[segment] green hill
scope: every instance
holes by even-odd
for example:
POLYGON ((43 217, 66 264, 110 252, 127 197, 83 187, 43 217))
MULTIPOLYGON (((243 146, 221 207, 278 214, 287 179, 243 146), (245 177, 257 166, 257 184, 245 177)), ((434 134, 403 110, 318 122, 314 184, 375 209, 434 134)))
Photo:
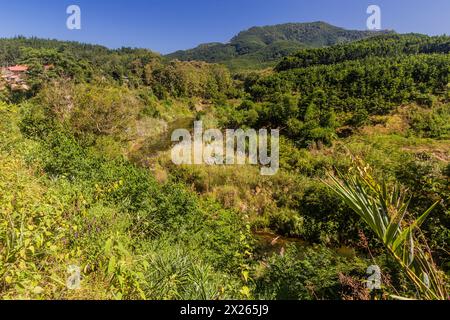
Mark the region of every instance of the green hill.
MULTIPOLYGON (((148 50, 125 48, 114 50, 86 44, 31 38, 0 39, 0 65, 25 64, 29 71, 21 75, 30 89, 14 90, 14 77, 0 78, 0 299, 120 300, 362 300, 370 299, 365 272, 375 262, 388 280, 379 291, 380 300, 398 296, 407 299, 447 299, 450 263, 448 248, 450 236, 450 36, 439 36, 383 34, 355 41, 350 35, 332 33, 335 27, 321 25, 323 29, 304 34, 268 27, 251 29, 233 38, 234 57, 228 63, 251 66, 255 59, 267 59, 283 50, 283 54, 295 46, 309 47, 279 60, 276 69, 244 73, 233 78, 226 66, 200 61, 170 61, 148 50), (259 165, 176 165, 172 160, 172 130, 192 128, 194 119, 203 121, 204 129, 279 129, 279 170, 275 176, 262 176, 259 165), (429 275, 430 287, 416 280, 429 275), (396 252, 388 238, 399 244, 396 252), (328 46, 333 40, 346 42, 328 46)), ((227 56, 218 43, 203 46, 204 54, 227 56)))
POLYGON ((302 50, 292 55, 285 57, 276 67, 276 71, 283 71, 298 68, 303 68, 315 65, 330 65, 347 61, 352 61, 359 60, 371 57, 390 57, 402 55, 423 54, 435 53, 446 54, 450 52, 450 38, 447 36, 439 36, 431 37, 419 34, 406 34, 402 35, 396 34, 386 34, 357 41, 350 44, 341 44, 326 48, 320 48, 308 50, 302 50))
POLYGON ((191 60, 198 60, 217 63, 224 63, 233 69, 250 68, 259 68, 273 65, 275 61, 280 59, 304 48, 319 48, 366 38, 383 33, 390 33, 386 31, 377 32, 367 31, 348 30, 322 22, 315 22, 311 23, 290 23, 270 26, 258 27, 253 27, 245 31, 241 32, 236 36, 227 44, 219 43, 213 43, 203 44, 193 49, 182 51, 178 51, 171 54, 167 55, 168 58, 188 61, 191 60))

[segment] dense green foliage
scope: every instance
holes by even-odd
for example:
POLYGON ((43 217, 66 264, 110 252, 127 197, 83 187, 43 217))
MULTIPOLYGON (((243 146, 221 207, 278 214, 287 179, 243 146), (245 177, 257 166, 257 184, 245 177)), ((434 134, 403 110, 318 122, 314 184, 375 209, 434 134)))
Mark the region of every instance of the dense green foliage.
POLYGON ((450 125, 450 59, 447 38, 416 35, 384 35, 349 43, 375 34, 349 31, 318 23, 302 25, 293 24, 251 29, 238 35, 229 45, 205 45, 197 59, 212 61, 233 61, 249 66, 255 61, 271 61, 306 46, 321 47, 346 42, 326 48, 304 49, 280 62, 275 70, 240 74, 233 78, 225 66, 196 61, 169 61, 147 50, 126 48, 116 50, 76 43, 24 38, 0 39, 0 60, 4 64, 26 64, 31 68, 25 76, 31 90, 17 92, 0 84, 0 298, 65 299, 371 299, 365 284, 367 267, 376 264, 383 270, 383 286, 379 297, 388 299, 393 294, 409 297, 434 298, 417 292, 405 266, 398 263, 376 231, 342 197, 326 185, 327 173, 336 169, 350 175, 355 171, 352 156, 360 157, 373 168, 372 176, 384 182, 388 191, 395 184, 410 201, 403 222, 405 226, 436 204, 416 236, 426 238, 434 262, 433 268, 443 279, 450 269, 448 246, 450 239, 450 125), (281 128, 280 172, 272 177, 261 176, 256 166, 175 166, 170 159, 170 130, 191 125, 193 119, 203 120, 205 127, 281 128), (79 290, 66 289, 67 266, 80 266, 83 281, 79 290))
POLYGON ((1 292, 2 297, 38 297, 43 294, 47 297, 70 297, 70 293, 64 287, 65 268, 71 263, 75 263, 82 268, 88 290, 99 291, 99 297, 114 298, 152 298, 157 299, 239 297, 239 283, 244 286, 238 270, 244 271, 250 237, 248 230, 235 213, 224 210, 213 202, 203 202, 181 185, 173 182, 160 186, 147 171, 123 160, 108 161, 93 154, 62 127, 48 120, 36 118, 32 110, 24 109, 22 128, 27 137, 22 136, 17 127, 17 107, 2 104, 2 147, 1 151, 2 173, 2 246, 0 258, 1 292), (48 121, 47 132, 42 135, 34 130, 36 122, 48 121), (20 145, 25 146, 26 151, 18 152, 13 150, 20 145), (235 285, 224 288, 223 282, 235 285), (9 229, 10 224, 23 227, 9 229), (32 182, 35 174, 39 181, 32 182), (170 278, 178 280, 170 284, 170 278))
POLYGON ((330 176, 332 183, 328 185, 362 219, 388 250, 417 289, 419 297, 430 300, 446 300, 448 296, 444 277, 433 261, 433 257, 425 240, 416 235, 425 221, 437 205, 438 201, 420 215, 417 219, 410 222, 405 221, 408 219, 409 201, 406 193, 400 184, 394 184, 389 188, 384 180, 381 184, 373 175, 371 168, 365 163, 355 158, 355 173, 342 177, 344 182, 334 176, 330 176))
POLYGON ((312 23, 291 23, 271 26, 259 27, 254 27, 240 33, 232 39, 229 44, 215 43, 203 44, 194 49, 183 51, 178 51, 168 55, 169 58, 188 61, 195 60, 219 63, 224 63, 236 71, 244 69, 256 69, 267 66, 281 58, 293 53, 302 48, 320 47, 329 46, 340 43, 353 41, 379 34, 378 32, 346 30, 323 22, 316 22, 312 23))
POLYGON ((54 40, 30 39, 20 37, 12 39, 0 39, 0 60, 4 65, 27 64, 30 68, 29 81, 33 86, 33 94, 39 90, 39 86, 51 79, 62 78, 72 79, 78 82, 104 82, 136 88, 144 86, 150 87, 154 94, 162 98, 167 96, 184 97, 198 96, 208 98, 230 94, 231 81, 229 73, 225 67, 203 63, 189 62, 175 62, 167 63, 158 55, 150 51, 143 49, 124 48, 112 50, 99 46, 87 45, 74 42, 63 42, 54 40), (44 66, 52 65, 51 70, 45 71, 44 66))
POLYGON ((428 54, 431 53, 450 53, 450 41, 447 36, 435 37, 430 37, 418 34, 402 35, 392 34, 390 35, 379 35, 373 38, 356 41, 351 44, 341 44, 328 48, 324 48, 313 50, 302 50, 295 54, 285 58, 277 65, 276 70, 281 71, 298 68, 303 68, 315 65, 328 65, 353 60, 359 60, 371 57, 391 57, 403 55, 428 54))
POLYGON ((387 114, 400 105, 415 102, 432 108, 434 101, 432 95, 448 95, 450 59, 446 52, 450 40, 446 37, 431 38, 422 36, 386 36, 344 45, 340 45, 326 49, 315 49, 305 50, 281 63, 279 67, 280 71, 267 76, 249 76, 245 81, 244 86, 251 100, 243 103, 234 111, 229 124, 256 126, 282 127, 287 135, 301 146, 305 146, 315 142, 330 144, 337 128, 343 126, 357 127, 366 124, 369 116, 387 114), (398 51, 407 51, 412 54, 405 54, 398 51), (285 66, 290 63, 290 67, 285 66))
MULTIPOLYGON (((402 150, 393 152, 396 143, 394 138, 388 138, 388 144, 378 145, 377 137, 357 131, 371 125, 388 127, 387 121, 398 121, 392 133, 403 136, 413 145, 417 143, 417 137, 421 137, 445 140, 450 132, 448 127, 450 59, 448 53, 449 37, 430 37, 418 35, 393 35, 373 38, 323 49, 304 50, 280 63, 286 65, 286 61, 293 61, 291 68, 266 75, 251 75, 244 79, 243 86, 248 95, 246 99, 236 107, 226 106, 218 109, 217 114, 227 126, 278 127, 288 139, 283 141, 281 160, 284 167, 290 172, 297 171, 303 176, 322 177, 324 172, 334 166, 346 170, 350 164, 335 153, 332 157, 308 153, 297 149, 307 147, 313 150, 332 146, 350 135, 349 140, 343 142, 355 152, 363 152, 362 157, 375 161, 380 171, 399 180, 412 190, 412 202, 419 212, 423 212, 434 203, 434 199, 444 199, 426 227, 433 233, 432 239, 439 248, 445 248, 448 238, 448 202, 449 196, 441 163, 435 162, 431 147, 403 147, 410 150, 423 150, 423 154, 407 154, 402 150), (370 144, 367 150, 355 149, 360 138, 370 144), (416 104, 404 110, 397 107, 407 104, 416 104), (376 150, 383 153, 379 156, 369 155, 376 150)), ((302 191, 291 191, 289 201, 277 199, 278 205, 302 213, 303 224, 311 233, 299 232, 302 236, 315 241, 320 238, 313 229, 324 231, 328 236, 334 232, 348 239, 352 238, 354 224, 345 208, 338 205, 339 201, 313 183, 307 184, 299 177, 302 191)), ((441 161, 447 162, 446 142, 442 142, 445 156, 435 155, 441 161)), ((269 223, 281 230, 285 230, 284 223, 269 223)), ((287 215, 281 214, 278 218, 283 222, 287 215)))

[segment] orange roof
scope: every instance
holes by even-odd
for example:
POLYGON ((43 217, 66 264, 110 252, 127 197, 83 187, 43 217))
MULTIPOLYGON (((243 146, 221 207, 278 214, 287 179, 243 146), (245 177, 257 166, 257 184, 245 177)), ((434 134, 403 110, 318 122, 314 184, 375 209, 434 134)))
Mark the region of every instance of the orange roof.
POLYGON ((28 70, 28 66, 22 65, 15 65, 17 66, 9 67, 8 69, 9 71, 14 72, 24 72, 28 70))

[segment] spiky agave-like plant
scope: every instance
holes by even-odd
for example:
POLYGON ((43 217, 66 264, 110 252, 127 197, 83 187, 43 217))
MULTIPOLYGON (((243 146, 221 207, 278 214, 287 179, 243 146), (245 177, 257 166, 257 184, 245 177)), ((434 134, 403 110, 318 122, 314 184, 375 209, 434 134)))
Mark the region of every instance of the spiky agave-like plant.
POLYGON ((362 161, 354 158, 354 165, 347 175, 340 174, 329 174, 330 181, 324 181, 370 228, 377 236, 401 267, 417 289, 419 298, 434 300, 448 299, 443 273, 439 271, 434 263, 424 237, 419 240, 415 235, 420 231, 420 227, 439 202, 436 203, 423 213, 419 218, 412 222, 407 222, 409 202, 405 190, 398 184, 389 187, 385 181, 379 182, 374 178, 372 169, 362 161))

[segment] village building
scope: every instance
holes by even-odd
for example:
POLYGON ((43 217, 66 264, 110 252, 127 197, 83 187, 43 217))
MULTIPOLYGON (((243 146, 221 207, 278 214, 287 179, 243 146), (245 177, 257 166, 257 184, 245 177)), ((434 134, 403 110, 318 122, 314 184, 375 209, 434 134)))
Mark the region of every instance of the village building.
POLYGON ((27 73, 29 69, 27 65, 17 65, 13 66, 5 67, 1 68, 1 77, 12 90, 30 90, 26 83, 26 79, 27 73))

